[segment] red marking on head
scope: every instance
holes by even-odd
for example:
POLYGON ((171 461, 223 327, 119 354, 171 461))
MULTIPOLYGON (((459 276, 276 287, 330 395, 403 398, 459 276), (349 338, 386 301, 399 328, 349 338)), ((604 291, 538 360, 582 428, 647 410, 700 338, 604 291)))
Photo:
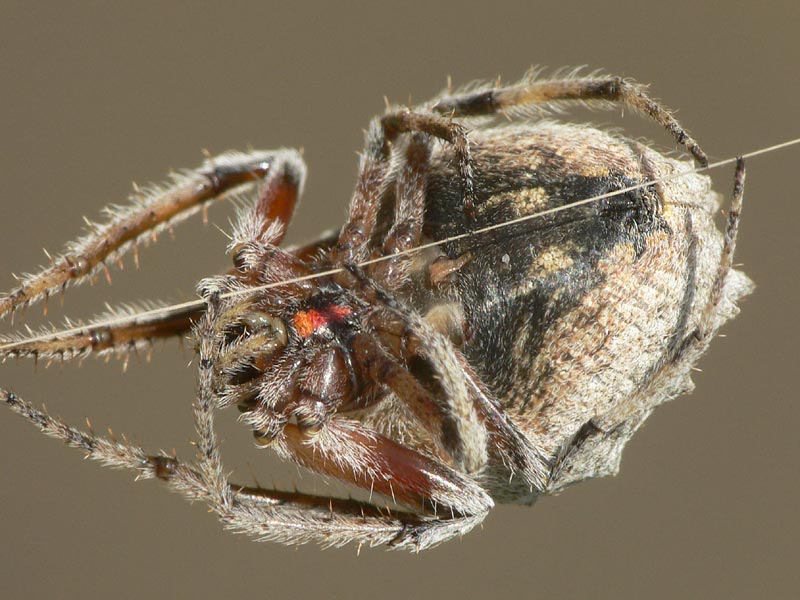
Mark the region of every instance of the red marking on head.
POLYGON ((324 326, 327 322, 324 316, 314 309, 309 311, 301 311, 296 313, 293 320, 295 328, 300 336, 304 338, 308 337, 320 327, 324 326))
POLYGON ((342 305, 331 305, 321 310, 313 309, 306 311, 300 311, 294 314, 293 321, 297 334, 306 339, 319 329, 326 327, 332 322, 341 321, 353 312, 350 307, 342 305))

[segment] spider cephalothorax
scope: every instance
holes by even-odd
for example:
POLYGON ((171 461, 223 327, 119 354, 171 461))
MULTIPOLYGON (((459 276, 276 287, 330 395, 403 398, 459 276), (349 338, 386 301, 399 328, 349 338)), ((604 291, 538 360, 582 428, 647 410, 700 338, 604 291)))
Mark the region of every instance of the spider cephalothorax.
POLYGON ((623 446, 656 405, 691 388, 689 372, 721 324, 736 313, 735 302, 751 288, 748 279, 731 267, 742 197, 743 163, 738 164, 734 197, 724 237, 712 222, 719 203, 706 178, 645 145, 588 127, 537 120, 526 110, 522 124, 493 125, 485 117, 558 102, 621 103, 658 121, 703 165, 706 156, 672 116, 636 85, 614 77, 573 77, 451 93, 414 109, 392 108, 370 123, 348 220, 341 229, 303 247, 279 247, 303 186, 305 168, 298 153, 289 150, 226 154, 119 210, 0 301, 1 316, 91 277, 144 238, 233 190, 253 188, 254 201, 239 214, 230 245, 233 269, 200 282, 201 300, 137 313, 118 313, 85 326, 3 341, 0 355, 71 358, 91 353, 124 355, 162 337, 194 335, 199 378, 195 408, 199 453, 193 464, 71 428, 5 390, 4 401, 44 431, 110 465, 135 469, 142 477, 158 477, 188 498, 205 500, 230 528, 285 542, 364 543, 423 549, 471 529, 496 502, 526 503, 578 481, 616 472, 623 446), (388 511, 374 501, 356 501, 232 484, 225 477, 213 426, 214 410, 236 404, 258 443, 305 467, 391 499, 397 505, 388 511))

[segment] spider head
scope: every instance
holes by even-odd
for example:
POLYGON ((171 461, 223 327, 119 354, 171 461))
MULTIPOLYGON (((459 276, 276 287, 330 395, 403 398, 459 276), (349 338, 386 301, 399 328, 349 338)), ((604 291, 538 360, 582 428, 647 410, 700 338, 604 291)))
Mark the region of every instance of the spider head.
POLYGON ((351 363, 349 341, 360 329, 359 320, 360 306, 348 292, 332 284, 302 293, 281 295, 255 293, 231 294, 231 288, 237 281, 227 277, 220 287, 221 277, 204 281, 201 290, 215 307, 209 314, 204 325, 197 330, 198 343, 212 346, 214 387, 218 406, 236 405, 243 414, 242 419, 252 426, 262 445, 280 436, 288 423, 293 423, 310 435, 318 431, 336 410, 350 399, 358 386, 351 363), (218 294, 215 302, 214 292, 224 287, 227 291, 218 294))

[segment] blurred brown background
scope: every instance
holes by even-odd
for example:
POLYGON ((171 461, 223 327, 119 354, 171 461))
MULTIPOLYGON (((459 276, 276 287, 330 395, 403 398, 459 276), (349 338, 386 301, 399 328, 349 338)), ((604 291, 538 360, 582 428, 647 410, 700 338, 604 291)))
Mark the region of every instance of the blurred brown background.
MULTIPOLYGON (((302 3, 234 2, 211 9, 190 3, 0 3, 0 173, 0 289, 12 287, 11 271, 32 270, 43 261, 42 246, 55 251, 82 229, 81 215, 96 216, 105 203, 124 201, 132 181, 159 181, 170 167, 197 166, 203 149, 303 146, 310 171, 306 193, 291 235, 297 241, 343 221, 364 126, 384 106, 383 95, 399 102, 424 99, 441 90, 449 73, 457 84, 498 75, 513 81, 534 63, 552 67, 586 65, 652 83, 652 93, 673 108, 713 158, 724 158, 800 135, 797 111, 800 7, 794 2, 624 2, 596 3, 410 2, 330 8, 302 3)), ((798 316, 798 147, 750 161, 738 258, 759 286, 701 364, 696 392, 659 409, 628 447, 619 477, 586 483, 531 507, 500 507, 470 536, 417 556, 376 550, 288 548, 226 534, 201 505, 190 507, 152 482, 135 484, 130 473, 106 471, 41 435, 8 411, 0 411, 0 594, 4 597, 117 598, 208 597, 464 598, 495 597, 616 598, 789 598, 800 588, 798 494, 798 316)), ((119 364, 88 361, 82 366, 34 370, 30 362, 2 366, 1 383, 77 424, 88 414, 99 431, 109 425, 149 448, 172 449, 191 457, 193 372, 174 342, 156 350, 153 362, 135 361, 124 376, 119 364)), ((67 293, 64 313, 85 318, 102 309, 102 300, 190 297, 195 280, 227 266, 222 233, 196 220, 178 229, 176 237, 142 252, 142 270, 115 273, 115 282, 67 293)), ((224 455, 239 479, 250 480, 251 467, 263 482, 289 486, 298 473, 253 449, 249 435, 230 413, 223 418, 224 455)), ((671 139, 655 126, 629 114, 576 112, 576 118, 617 126, 671 148, 671 139)), ((729 194, 731 170, 713 172, 716 188, 729 194)), ((230 212, 217 206, 211 220, 225 229, 230 212)), ((302 487, 325 490, 305 475, 302 487)), ((37 308, 26 317, 31 325, 41 321, 37 308)), ((55 302, 50 316, 62 318, 55 302)))

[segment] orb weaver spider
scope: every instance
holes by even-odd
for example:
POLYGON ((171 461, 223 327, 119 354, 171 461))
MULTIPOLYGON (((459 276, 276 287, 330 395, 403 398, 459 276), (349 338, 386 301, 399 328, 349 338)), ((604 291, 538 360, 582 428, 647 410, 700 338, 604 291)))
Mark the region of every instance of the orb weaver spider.
POLYGON ((107 209, 108 218, 0 300, 2 316, 97 276, 131 250, 138 265, 138 243, 228 195, 248 190, 253 200, 239 212, 228 249, 234 268, 199 283, 200 300, 138 312, 120 311, 70 329, 2 339, 0 357, 27 356, 48 360, 110 354, 124 356, 161 338, 191 335, 197 353, 198 387, 194 410, 198 438, 194 463, 68 426, 9 391, 0 391, 3 402, 43 431, 109 466, 131 469, 143 478, 157 478, 188 499, 206 501, 228 528, 283 543, 364 544, 422 550, 472 529, 496 503, 527 503, 581 480, 616 473, 623 446, 657 405, 692 388, 688 372, 752 284, 731 266, 742 200, 744 165, 739 162, 726 232, 720 233, 712 221, 719 204, 706 176, 686 172, 688 163, 668 158, 648 146, 592 127, 542 120, 536 110, 568 103, 628 107, 658 122, 704 166, 705 154, 673 117, 638 85, 617 77, 573 75, 451 92, 412 108, 392 106, 370 123, 346 224, 306 245, 280 248, 307 173, 299 153, 291 150, 223 154, 159 187, 137 192, 128 207, 107 209), (215 410, 236 404, 259 444, 304 467, 371 492, 369 500, 334 498, 231 483, 225 477, 213 423, 215 410), (496 114, 522 117, 502 125, 491 120, 496 114), (393 502, 391 510, 372 499, 373 492, 393 502))

